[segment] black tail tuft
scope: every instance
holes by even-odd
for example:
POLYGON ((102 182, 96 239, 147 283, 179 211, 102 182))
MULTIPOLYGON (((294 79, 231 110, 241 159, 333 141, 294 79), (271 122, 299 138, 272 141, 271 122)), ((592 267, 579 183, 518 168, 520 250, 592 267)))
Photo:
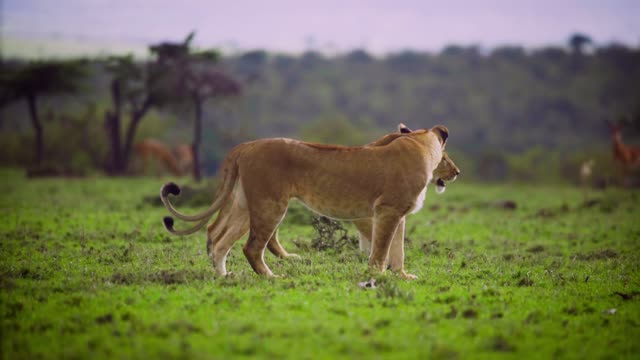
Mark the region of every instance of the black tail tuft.
POLYGON ((162 193, 163 197, 165 197, 169 194, 176 196, 180 194, 181 191, 178 185, 172 182, 170 182, 165 184, 162 188, 162 193))
POLYGON ((171 231, 173 230, 174 220, 172 217, 168 216, 167 216, 163 218, 164 226, 165 224, 166 229, 171 231))

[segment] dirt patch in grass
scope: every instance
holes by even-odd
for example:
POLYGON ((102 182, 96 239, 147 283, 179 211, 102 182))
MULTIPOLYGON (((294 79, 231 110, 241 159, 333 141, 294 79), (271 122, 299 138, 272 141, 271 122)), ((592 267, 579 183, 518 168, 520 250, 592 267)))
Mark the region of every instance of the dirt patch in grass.
POLYGON ((499 335, 490 339, 489 348, 494 351, 501 352, 514 352, 517 348, 509 342, 504 336, 499 335))
POLYGON ((618 252, 612 249, 606 249, 600 250, 587 253, 579 253, 574 256, 575 259, 583 261, 601 260, 617 258, 619 256, 618 252))
POLYGON ((517 285, 521 287, 529 287, 533 285, 534 283, 531 279, 527 277, 524 277, 520 279, 517 285))
POLYGON ((557 216, 560 215, 568 213, 570 210, 569 206, 567 204, 563 204, 558 207, 546 208, 542 208, 540 209, 536 212, 535 217, 542 218, 552 218, 557 216))
POLYGON ((543 318, 543 314, 542 312, 538 310, 533 310, 535 311, 530 312, 524 320, 525 325, 526 324, 537 324, 541 322, 543 318))
POLYGON ((191 323, 187 321, 176 321, 178 322, 173 322, 169 324, 169 329, 173 332, 183 333, 187 334, 196 333, 202 333, 203 331, 200 327, 196 326, 191 323))
POLYGON ((444 345, 437 344, 432 347, 431 359, 440 359, 455 360, 460 358, 460 354, 454 349, 444 345))
POLYGON ((632 300, 637 297, 640 297, 640 291, 633 291, 629 293, 624 293, 615 291, 614 294, 619 296, 624 300, 632 300))
POLYGON ((113 321, 113 315, 110 313, 97 317, 96 316, 95 322, 102 325, 103 324, 112 323, 113 321))
POLYGON ((541 245, 538 245, 531 247, 526 250, 527 252, 534 253, 540 253, 544 251, 545 249, 545 247, 541 245))
POLYGON ((606 198, 608 199, 588 199, 583 202, 580 206, 581 209, 586 209, 599 208, 600 211, 604 213, 611 213, 617 209, 623 201, 628 199, 606 198))
POLYGON ((470 319, 474 319, 478 317, 478 313, 476 310, 472 309, 467 309, 461 313, 464 318, 470 319))
POLYGON ((49 277, 46 271, 38 267, 34 268, 22 267, 22 268, 9 272, 6 274, 9 278, 16 279, 43 280, 49 279, 49 277))
MULTIPOLYGON (((147 278, 152 282, 160 283, 169 285, 170 284, 182 284, 188 282, 188 281, 192 274, 192 272, 188 272, 183 270, 177 271, 166 271, 164 270, 157 273, 152 274, 147 278)), ((202 280, 202 277, 196 280, 202 280)))
POLYGON ((514 254, 508 253, 509 254, 505 254, 502 256, 503 260, 507 261, 511 261, 515 259, 516 256, 514 254))
POLYGON ((149 274, 124 273, 118 272, 114 273, 109 280, 115 284, 128 285, 144 283, 155 283, 168 285, 177 284, 183 284, 195 281, 200 281, 211 278, 211 274, 207 272, 187 270, 170 271, 168 270, 161 270, 161 271, 149 274))
POLYGON ((14 289, 16 287, 15 283, 10 277, 5 274, 0 274, 0 289, 6 291, 14 289))
POLYGON ((581 206, 583 208, 591 208, 601 203, 602 201, 599 199, 588 199, 584 201, 581 206))
POLYGON ((7 306, 6 310, 5 311, 5 317, 8 318, 13 318, 17 317, 18 314, 24 310, 24 304, 20 302, 10 302, 7 306))
POLYGON ((459 299, 456 296, 452 295, 451 296, 441 297, 436 298, 434 301, 435 303, 446 304, 450 304, 455 302, 459 299))
POLYGON ((440 251, 439 249, 440 245, 437 240, 432 240, 422 244, 420 248, 425 255, 432 255, 436 256, 439 255, 440 251))
POLYGON ((445 318, 449 319, 453 319, 457 317, 458 312, 457 308, 455 306, 451 306, 450 310, 449 312, 445 314, 445 318))
POLYGON ((505 210, 512 211, 510 210, 515 210, 519 207, 518 206, 516 202, 512 200, 497 200, 499 201, 485 202, 480 202, 475 204, 475 207, 478 208, 482 209, 487 208, 492 208, 505 210))
POLYGON ((579 307, 576 303, 572 305, 564 308, 563 311, 566 314, 572 316, 577 316, 585 314, 592 314, 596 312, 596 311, 591 305, 587 304, 583 304, 579 307))

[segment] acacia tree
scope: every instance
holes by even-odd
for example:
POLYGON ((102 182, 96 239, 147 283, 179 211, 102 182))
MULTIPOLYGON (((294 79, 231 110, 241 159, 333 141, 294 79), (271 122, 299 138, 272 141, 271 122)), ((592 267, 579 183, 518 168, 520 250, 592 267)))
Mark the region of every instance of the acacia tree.
MULTIPOLYGON (((107 60, 105 68, 112 76, 110 84, 111 108, 105 112, 105 124, 110 144, 110 151, 106 169, 108 173, 115 175, 124 174, 127 170, 136 133, 140 123, 146 114, 154 107, 161 107, 175 100, 174 77, 175 67, 165 61, 164 56, 158 56, 144 63, 136 63, 132 56, 124 56, 112 57, 107 60), (123 135, 123 116, 128 116, 129 121, 123 135)), ((157 54, 155 44, 149 47, 152 54, 157 54)))
POLYGON ((106 69, 112 76, 110 84, 110 94, 113 107, 105 112, 105 126, 109 138, 110 148, 109 158, 106 167, 108 173, 116 175, 126 173, 136 132, 140 122, 152 107, 160 105, 162 100, 155 89, 159 74, 151 64, 144 66, 136 63, 131 56, 123 56, 108 58, 106 69), (127 113, 130 120, 126 129, 123 143, 122 134, 123 113, 127 113))
POLYGON ((71 60, 67 61, 44 61, 32 62, 25 65, 3 66, 0 78, 0 106, 25 99, 35 138, 34 145, 35 161, 36 166, 41 165, 44 157, 44 132, 38 109, 38 99, 45 96, 76 93, 80 88, 80 82, 86 75, 86 62, 82 60, 71 60))
POLYGON ((586 45, 593 44, 592 39, 587 35, 579 33, 575 33, 570 36, 568 43, 574 55, 581 55, 584 53, 584 49, 586 45))
POLYGON ((214 71, 207 71, 199 74, 190 73, 187 79, 187 89, 194 108, 194 129, 192 147, 194 158, 193 175, 195 180, 199 181, 201 177, 201 172, 199 164, 199 149, 201 141, 203 108, 204 104, 207 99, 240 94, 240 87, 237 82, 220 72, 214 71))
POLYGON ((218 69, 214 68, 219 59, 218 53, 212 50, 196 51, 191 48, 191 42, 194 36, 192 31, 182 43, 161 43, 151 47, 151 51, 157 55, 157 65, 170 70, 171 78, 165 78, 166 82, 162 90, 174 94, 174 100, 192 103, 194 111, 193 134, 192 150, 194 159, 193 174, 195 180, 200 181, 201 173, 199 157, 199 149, 201 141, 203 109, 207 99, 229 96, 240 95, 241 87, 239 83, 218 69))

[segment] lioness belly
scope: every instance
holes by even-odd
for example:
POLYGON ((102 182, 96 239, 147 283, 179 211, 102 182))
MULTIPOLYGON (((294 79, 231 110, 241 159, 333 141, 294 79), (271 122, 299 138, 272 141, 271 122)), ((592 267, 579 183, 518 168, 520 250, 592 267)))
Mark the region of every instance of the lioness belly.
POLYGON ((373 216, 371 206, 363 202, 358 202, 344 198, 340 199, 308 197, 297 197, 298 200, 309 209, 318 214, 335 219, 344 220, 350 220, 366 218, 373 216))

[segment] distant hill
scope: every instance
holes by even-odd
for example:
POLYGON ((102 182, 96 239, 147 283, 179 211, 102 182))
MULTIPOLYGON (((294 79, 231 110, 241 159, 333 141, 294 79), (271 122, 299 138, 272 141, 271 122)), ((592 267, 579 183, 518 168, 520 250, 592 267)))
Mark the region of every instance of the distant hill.
MULTIPOLYGON (((243 96, 224 104, 210 100, 205 109, 204 160, 211 164, 220 159, 228 148, 240 141, 258 137, 285 136, 317 141, 359 144, 394 129, 400 121, 415 128, 444 124, 452 131, 448 148, 467 164, 473 164, 476 175, 490 167, 493 173, 482 177, 499 178, 517 170, 520 178, 529 178, 533 172, 543 174, 547 172, 577 174, 576 163, 598 152, 610 164, 610 137, 605 122, 640 113, 640 49, 613 44, 584 52, 579 49, 552 47, 528 50, 518 47, 502 47, 486 53, 474 47, 451 46, 436 54, 407 51, 376 58, 361 49, 330 58, 314 51, 295 56, 258 50, 223 58, 221 66, 244 83, 243 96), (571 163, 569 170, 560 170, 567 161, 571 163), (555 164, 552 170, 546 158, 552 158, 555 164)), ((47 111, 81 111, 83 104, 94 103, 102 110, 109 104, 108 77, 96 61, 90 83, 81 99, 60 99, 47 111)), ((175 138, 176 133, 185 134, 185 123, 190 124, 190 110, 162 109, 164 114, 174 114, 175 123, 143 122, 151 134, 155 128, 164 131, 153 136, 175 138)), ((5 134, 20 128, 28 135, 25 107, 13 106, 2 111, 7 120, 0 125, 5 134)), ((625 129, 625 141, 634 142, 634 127, 625 129)), ((95 123, 100 125, 103 114, 101 110, 95 113, 95 123)), ((33 50, 38 46, 24 46, 33 50)))
POLYGON ((148 56, 147 45, 145 44, 114 42, 115 41, 103 41, 80 39, 72 39, 52 36, 44 38, 42 37, 28 37, 2 36, 2 58, 9 58, 33 59, 50 58, 63 58, 84 56, 87 57, 95 57, 115 54, 130 53, 134 54, 138 58, 144 58, 148 56))

